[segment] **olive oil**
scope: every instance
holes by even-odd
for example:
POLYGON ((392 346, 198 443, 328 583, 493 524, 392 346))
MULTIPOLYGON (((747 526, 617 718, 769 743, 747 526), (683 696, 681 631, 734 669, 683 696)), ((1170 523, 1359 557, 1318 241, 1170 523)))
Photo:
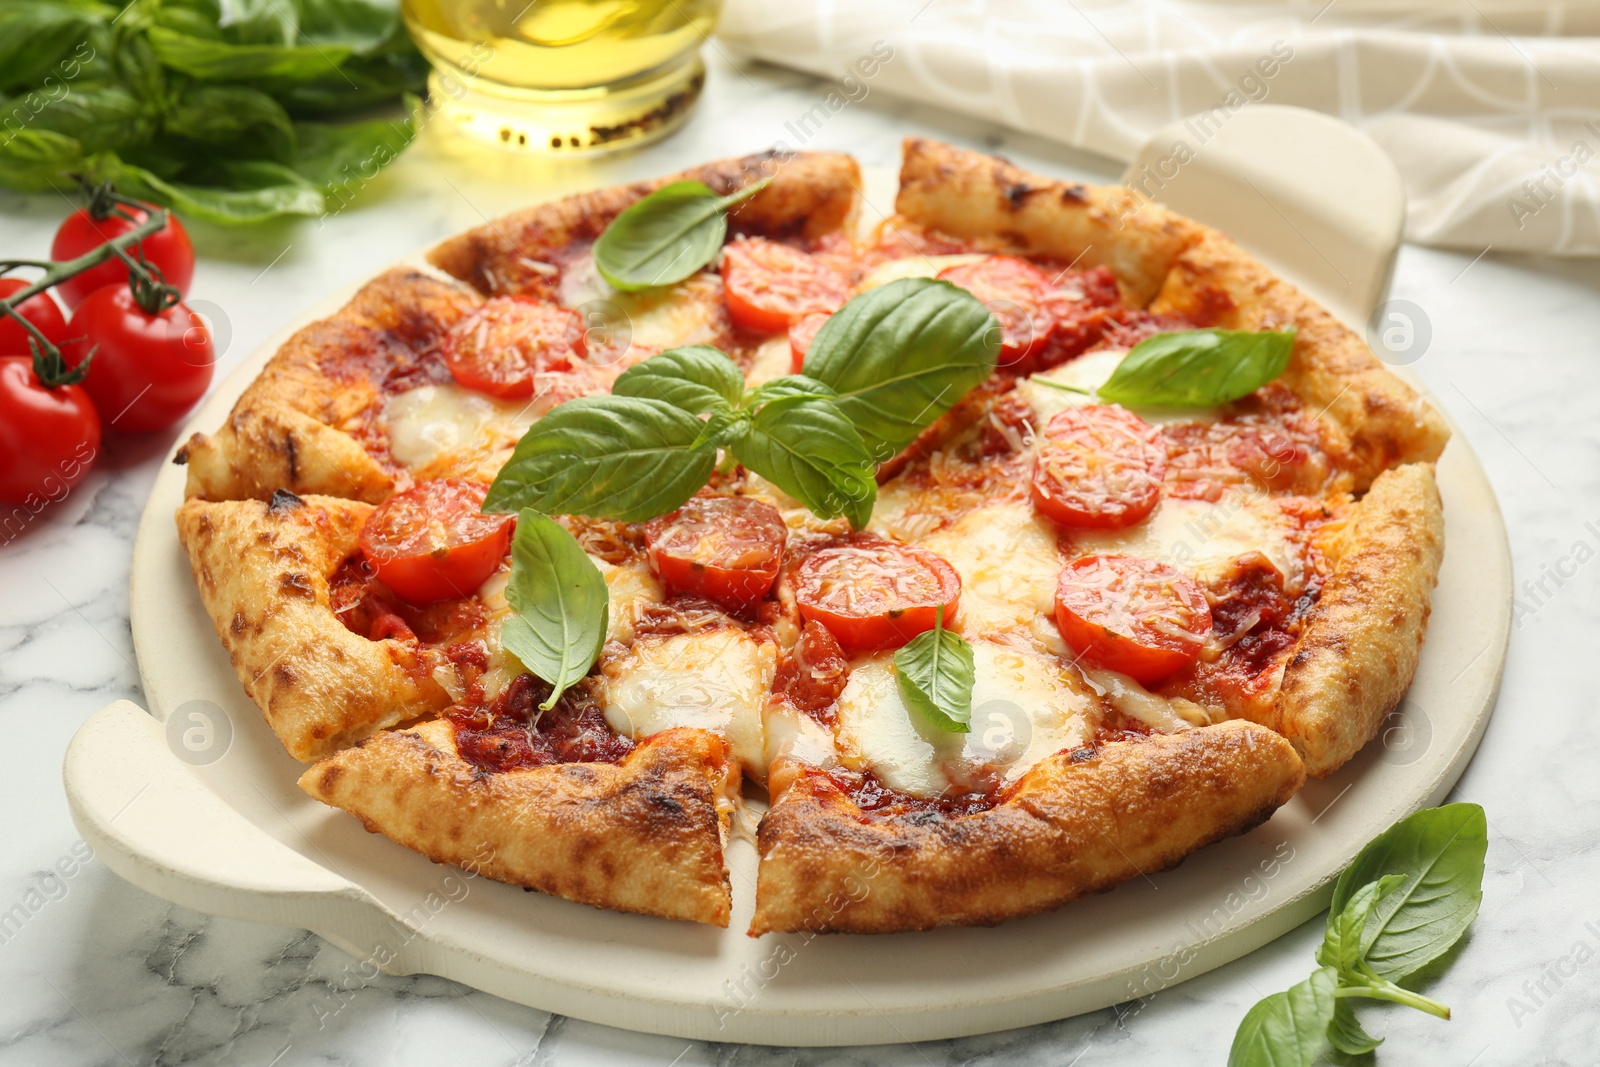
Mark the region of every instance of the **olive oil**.
POLYGON ((429 92, 451 119, 471 133, 509 148, 565 154, 614 148, 660 137, 682 122, 699 93, 705 71, 698 50, 715 25, 718 0, 402 0, 408 30, 435 68, 429 92))

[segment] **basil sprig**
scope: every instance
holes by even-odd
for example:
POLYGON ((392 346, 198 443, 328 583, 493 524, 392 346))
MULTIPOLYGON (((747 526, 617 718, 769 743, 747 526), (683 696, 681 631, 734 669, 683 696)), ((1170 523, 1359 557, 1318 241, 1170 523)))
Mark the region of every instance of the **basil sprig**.
POLYGON ((603 576, 572 535, 552 519, 530 508, 520 511, 512 547, 512 564, 505 595, 514 614, 502 622, 501 642, 528 670, 553 686, 549 698, 539 706, 549 711, 567 688, 585 676, 598 657, 607 635, 610 596, 603 576))
POLYGON ((973 648, 964 638, 943 627, 943 606, 937 609, 934 628, 918 635, 899 649, 893 658, 899 689, 905 701, 923 714, 932 725, 947 732, 966 733, 970 731, 972 693, 975 682, 975 666, 973 648))
POLYGON ((912 311, 885 317, 873 291, 846 304, 833 318, 846 324, 830 336, 827 326, 816 337, 805 374, 778 378, 750 390, 731 358, 709 345, 671 349, 635 365, 618 378, 610 395, 580 398, 558 406, 527 431, 489 490, 484 510, 505 513, 523 508, 640 522, 676 509, 708 482, 720 448, 825 519, 843 515, 858 530, 869 521, 876 498, 876 468, 993 371, 998 345, 989 311, 968 293, 944 282, 919 279, 896 283, 912 311), (851 353, 862 357, 862 367, 848 365, 851 353))
POLYGON ((829 318, 813 340, 804 362, 804 374, 835 389, 839 407, 853 423, 879 463, 902 451, 928 425, 994 372, 1000 341, 996 320, 984 305, 966 291, 940 279, 914 278, 887 283, 858 296, 829 318))
POLYGON ((1229 1054, 1229 1067, 1310 1067, 1324 1055, 1328 1043, 1349 1056, 1369 1053, 1382 1042, 1362 1029, 1349 998, 1369 998, 1407 1005, 1448 1020, 1449 1008, 1397 984, 1447 952, 1470 926, 1481 903, 1487 836, 1486 814, 1477 804, 1459 803, 1417 812, 1375 838, 1357 856, 1336 883, 1323 944, 1316 951, 1320 968, 1307 980, 1258 1002, 1243 1019, 1229 1054))
POLYGON ((672 182, 652 192, 620 213, 605 229, 593 246, 594 261, 599 272, 616 290, 633 291, 680 282, 711 262, 721 249, 726 235, 728 209, 753 195, 772 181, 769 176, 726 196, 719 196, 702 182, 691 180, 672 182))
POLYGON ((1105 384, 1096 390, 1100 399, 1129 406, 1209 407, 1248 396, 1286 371, 1292 352, 1295 328, 1283 332, 1204 329, 1157 334, 1135 345, 1105 384))

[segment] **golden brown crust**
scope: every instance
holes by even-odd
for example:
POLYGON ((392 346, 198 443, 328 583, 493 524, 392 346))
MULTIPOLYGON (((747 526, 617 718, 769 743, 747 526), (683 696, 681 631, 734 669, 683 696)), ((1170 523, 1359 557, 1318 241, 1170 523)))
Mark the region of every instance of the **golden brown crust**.
POLYGON ((380 385, 385 374, 407 361, 432 358, 440 336, 482 299, 466 288, 410 269, 395 269, 375 278, 335 315, 305 327, 288 340, 236 402, 227 422, 213 435, 195 434, 178 455, 188 466, 187 496, 210 500, 265 499, 278 489, 380 502, 397 488, 395 474, 349 433, 384 400, 380 385), (330 363, 343 365, 330 373, 330 363))
POLYGON ((1154 297, 1179 253, 1202 234, 1203 228, 1122 186, 1094 186, 1048 179, 1028 173, 1002 159, 919 138, 907 138, 895 211, 907 220, 955 237, 995 243, 995 250, 1020 255, 1039 255, 1076 262, 1080 270, 1103 265, 1113 271, 1129 304, 1142 307, 1154 297))
POLYGON ((288 752, 301 761, 316 760, 375 731, 445 707, 449 697, 431 677, 427 654, 395 640, 372 641, 349 631, 330 610, 328 578, 354 550, 370 504, 313 495, 296 504, 283 497, 277 507, 258 501, 186 501, 176 513, 179 537, 187 552, 201 599, 244 687, 288 752))
POLYGON ((1443 517, 1432 465, 1412 464, 1381 474, 1351 513, 1334 570, 1291 655, 1268 723, 1289 739, 1304 759, 1309 773, 1320 778, 1332 773, 1370 741, 1410 684, 1418 662, 1443 551, 1443 517))
POLYGON ((857 164, 851 157, 832 153, 796 153, 785 157, 768 152, 735 159, 716 161, 663 178, 596 190, 515 212, 443 242, 428 253, 429 262, 487 294, 537 293, 549 295, 553 284, 552 261, 573 244, 591 242, 624 209, 656 189, 673 181, 698 180, 723 196, 770 174, 772 183, 731 212, 732 231, 773 237, 794 236, 814 238, 842 229, 853 221, 861 181, 857 164))
POLYGON ((1443 420, 1417 392, 1386 369, 1357 334, 1288 283, 1280 279, 1219 232, 1211 231, 1179 256, 1151 310, 1193 315, 1203 311, 1221 327, 1244 330, 1297 328, 1292 362, 1281 380, 1322 424, 1331 454, 1338 456, 1354 477, 1356 488, 1363 489, 1383 471, 1398 464, 1435 461, 1450 437, 1443 420))
POLYGON ((438 862, 467 867, 485 876, 594 906, 726 927, 730 911, 730 890, 722 853, 730 806, 738 791, 739 772, 723 740, 703 730, 678 728, 652 736, 619 763, 565 763, 485 774, 458 755, 451 724, 436 720, 406 731, 381 733, 308 769, 298 783, 311 796, 356 815, 366 827, 438 862))
POLYGON ((1253 828, 1294 795, 1305 776, 1295 749, 1275 733, 1254 724, 1236 721, 1141 741, 1107 744, 1088 759, 1058 752, 1027 773, 1004 802, 987 812, 963 816, 920 814, 870 819, 821 771, 784 758, 768 772, 774 803, 759 829, 760 870, 751 935, 802 930, 868 933, 925 929, 945 925, 987 925, 1052 908, 1134 877, 1167 869, 1203 845, 1253 828))

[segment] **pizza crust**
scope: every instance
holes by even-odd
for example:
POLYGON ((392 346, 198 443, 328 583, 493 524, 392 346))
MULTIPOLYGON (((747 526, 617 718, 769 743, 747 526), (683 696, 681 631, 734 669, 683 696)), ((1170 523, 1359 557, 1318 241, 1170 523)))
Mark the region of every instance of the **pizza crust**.
POLYGON ((551 262, 573 244, 592 242, 623 209, 664 185, 683 180, 701 181, 719 195, 726 195, 764 177, 772 177, 771 184, 729 212, 730 231, 776 238, 799 236, 811 240, 839 230, 853 231, 861 180, 855 159, 836 153, 781 153, 769 152, 713 162, 658 179, 594 190, 515 212, 444 241, 428 253, 429 262, 487 295, 529 293, 554 299, 556 279, 551 262))
POLYGON ((999 253, 1046 256, 1075 263, 1081 271, 1104 265, 1116 276, 1127 304, 1143 308, 1159 290, 1178 254, 1202 235, 1204 228, 1123 186, 1097 186, 1047 179, 1024 171, 1005 160, 921 138, 905 139, 896 212, 904 219, 955 237, 983 241, 999 253))
POLYGON ((276 490, 344 497, 378 504, 399 488, 396 469, 380 462, 346 430, 385 400, 377 382, 367 377, 333 378, 322 369, 323 356, 330 351, 383 355, 392 351, 430 352, 450 326, 483 300, 463 286, 412 270, 396 268, 369 283, 340 311, 297 332, 275 355, 237 401, 226 422, 213 436, 197 432, 179 451, 175 461, 188 464, 186 496, 209 500, 266 499, 276 490))
POLYGON ((330 609, 328 579, 353 552, 371 505, 329 497, 295 498, 284 493, 275 505, 253 500, 220 502, 189 500, 177 510, 177 525, 203 604, 243 686, 287 751, 301 761, 317 760, 378 730, 441 709, 450 703, 448 695, 432 678, 428 653, 392 639, 373 641, 349 631, 330 609))
POLYGON ((1356 490, 1363 490, 1382 472, 1399 463, 1430 463, 1439 457, 1450 435, 1442 418, 1416 391, 1382 366, 1361 337, 1291 285, 1277 277, 1221 233, 1207 230, 1201 240, 1182 251, 1150 309, 1154 311, 1194 315, 1207 308, 1219 327, 1242 330, 1280 330, 1292 324, 1297 330, 1291 364, 1279 381, 1290 389, 1321 425, 1330 453, 1340 458, 1353 477, 1356 490))
POLYGON ((564 763, 485 774, 459 756, 450 723, 438 719, 404 731, 380 733, 306 770, 298 784, 314 798, 356 815, 370 832, 378 832, 434 861, 469 868, 488 877, 593 906, 727 927, 732 904, 723 856, 730 812, 739 788, 739 772, 724 741, 708 731, 680 727, 653 735, 618 763, 564 763))
POLYGON ((1084 759, 1084 751, 1055 753, 1026 774, 1001 804, 986 812, 959 817, 928 813, 869 819, 825 773, 791 759, 779 759, 768 772, 774 801, 757 834, 761 860, 752 935, 794 931, 872 933, 919 930, 948 925, 989 925, 1052 908, 1134 877, 1168 869, 1205 844, 1250 830, 1293 796, 1305 779, 1304 769, 1292 746, 1272 731, 1241 720, 1142 740, 1108 744, 1084 759))
POLYGON ((1268 725, 1284 735, 1302 756, 1310 775, 1326 777, 1368 744, 1408 688, 1416 671, 1444 549, 1441 504, 1431 464, 1412 464, 1382 473, 1351 512, 1333 572, 1288 661, 1268 725))

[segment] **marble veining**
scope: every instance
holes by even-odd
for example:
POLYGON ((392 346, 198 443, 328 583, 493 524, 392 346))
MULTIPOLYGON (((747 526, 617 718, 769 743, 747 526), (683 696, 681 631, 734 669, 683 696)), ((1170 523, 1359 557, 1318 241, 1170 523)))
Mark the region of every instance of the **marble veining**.
MULTIPOLYGON (((59 783, 62 752, 82 719, 115 698, 141 699, 128 626, 129 550, 141 506, 171 438, 111 441, 106 461, 87 481, 0 546, 0 723, 10 754, 0 786, 7 810, 0 876, 0 1064, 330 1064, 863 1065, 1223 1063, 1237 1022, 1255 1000, 1308 974, 1320 919, 1243 959, 1139 1002, 1033 1028, 956 1041, 862 1049, 789 1049, 697 1043, 628 1033, 530 1010, 436 977, 378 977, 345 990, 349 957, 309 933, 204 917, 128 886, 93 860, 73 830, 59 783)), ((1456 1011, 1449 1024, 1414 1012, 1367 1009, 1367 1028, 1389 1038, 1378 1061, 1464 1066, 1600 1063, 1600 800, 1596 686, 1590 677, 1600 620, 1600 352, 1600 262, 1469 256, 1406 248, 1393 292, 1425 310, 1433 340, 1414 366, 1485 463, 1504 510, 1515 556, 1520 604, 1498 712, 1454 797, 1484 804, 1492 824, 1482 916, 1450 966, 1427 990, 1456 1011)), ((713 53, 707 97, 682 133, 646 151, 584 165, 491 164, 459 154, 434 129, 349 210, 327 219, 237 233, 193 227, 200 254, 194 296, 224 310, 219 347, 224 372, 315 299, 441 237, 521 204, 530 180, 574 187, 641 177, 794 138, 786 126, 826 96, 826 82, 713 53)), ((809 130, 806 146, 848 150, 867 164, 893 165, 901 136, 918 132, 1009 155, 1023 165, 1094 180, 1116 175, 1109 163, 871 92, 809 130)), ((65 205, 55 198, 0 195, 0 242, 9 254, 43 255, 65 205)))

